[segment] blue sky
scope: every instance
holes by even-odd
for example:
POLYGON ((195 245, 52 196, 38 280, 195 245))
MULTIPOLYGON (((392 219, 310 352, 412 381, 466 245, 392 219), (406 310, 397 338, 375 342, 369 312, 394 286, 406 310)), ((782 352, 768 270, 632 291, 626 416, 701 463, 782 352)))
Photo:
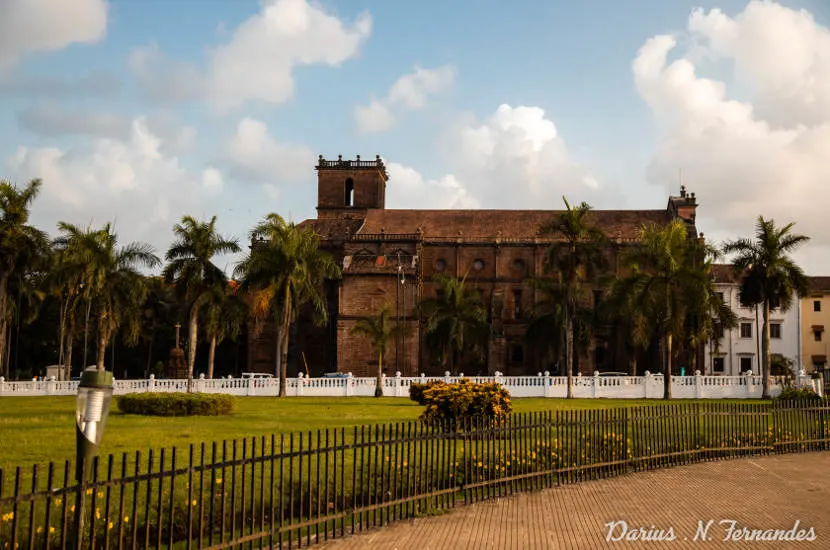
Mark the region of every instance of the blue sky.
POLYGON ((34 221, 51 232, 59 219, 84 224, 114 219, 124 240, 146 239, 163 251, 172 227, 181 215, 218 216, 221 229, 241 237, 264 214, 273 210, 297 220, 315 215, 315 155, 382 155, 390 167, 388 207, 559 208, 562 194, 605 208, 661 208, 678 186, 678 170, 701 202, 698 227, 717 241, 748 233, 757 214, 797 223, 814 241, 798 256, 813 273, 830 271, 821 203, 829 197, 830 97, 830 4, 823 0, 690 2, 649 0, 568 2, 287 0, 65 0, 59 8, 47 0, 5 0, 0 9, 0 175, 20 182, 42 176, 45 190, 35 207, 34 221))

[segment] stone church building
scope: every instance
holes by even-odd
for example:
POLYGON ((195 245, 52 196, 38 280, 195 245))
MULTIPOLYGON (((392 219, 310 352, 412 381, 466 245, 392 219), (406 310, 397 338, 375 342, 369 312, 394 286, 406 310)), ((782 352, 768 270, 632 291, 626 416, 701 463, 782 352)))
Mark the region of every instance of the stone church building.
MULTIPOLYGON (((388 175, 380 156, 373 160, 327 160, 320 156, 316 169, 318 173, 317 219, 302 221, 301 226, 313 228, 321 237, 321 247, 332 255, 343 269, 342 280, 326 284, 329 318, 327 326, 319 327, 304 319, 293 328, 289 347, 289 376, 307 372, 313 377, 332 372, 351 373, 355 376, 371 376, 376 373, 377 356, 366 338, 351 332, 359 317, 375 314, 386 304, 405 327, 404 336, 390 343, 385 359, 385 372, 391 376, 398 370, 405 376, 443 374, 443 368, 425 345, 425 321, 417 316, 417 306, 424 297, 436 296, 434 276, 466 277, 467 283, 478 289, 487 310, 491 328, 483 364, 461 364, 457 369, 467 375, 481 374, 532 375, 547 370, 553 374, 564 373, 557 364, 548 364, 526 347, 524 335, 536 293, 529 279, 544 277, 543 258, 555 236, 539 234, 541 226, 555 218, 557 210, 395 210, 384 207, 388 175)), ((609 265, 618 272, 622 249, 637 242, 637 230, 645 223, 665 224, 679 218, 688 224, 690 235, 696 235, 695 216, 697 204, 694 194, 681 189, 680 196, 670 197, 664 210, 592 210, 589 222, 607 234, 609 265)), ((627 372, 629 362, 618 334, 611 329, 594 337, 588 354, 577 358, 579 371, 587 375, 595 370, 627 372)), ((249 340, 249 370, 273 373, 275 348, 273 331, 267 330, 249 340)))

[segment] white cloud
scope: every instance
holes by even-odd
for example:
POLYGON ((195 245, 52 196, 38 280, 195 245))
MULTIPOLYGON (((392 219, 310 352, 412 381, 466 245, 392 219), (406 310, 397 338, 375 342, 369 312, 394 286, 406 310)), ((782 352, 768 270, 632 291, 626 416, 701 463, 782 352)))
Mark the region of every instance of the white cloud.
POLYGON ((830 33, 805 12, 791 10, 774 3, 752 1, 738 16, 730 17, 717 10, 692 12, 687 29, 696 50, 678 51, 676 37, 659 35, 645 42, 632 66, 638 91, 654 113, 661 136, 647 174, 650 182, 674 192, 679 168, 685 181, 701 202, 698 226, 716 236, 732 238, 737 233, 748 235, 758 214, 783 222, 798 221, 798 230, 812 236, 818 246, 830 244, 825 228, 826 206, 830 200, 830 101, 830 33), (705 78, 699 75, 708 59, 729 61, 737 82, 750 96, 738 101, 725 82, 705 78))
POLYGON ((479 207, 478 201, 470 196, 466 188, 452 175, 446 175, 438 179, 426 179, 417 171, 411 167, 392 162, 386 165, 390 180, 388 191, 387 203, 389 208, 428 209, 453 208, 462 209, 479 207))
POLYGON ((368 105, 355 107, 354 116, 359 132, 364 133, 374 133, 386 131, 394 125, 397 112, 412 111, 422 109, 430 97, 439 94, 452 86, 456 71, 452 66, 446 65, 430 69, 424 69, 416 66, 412 72, 402 76, 392 85, 387 95, 383 99, 371 98, 368 105))
POLYGON ((191 174, 177 157, 165 154, 163 141, 150 131, 144 118, 137 118, 131 122, 129 137, 125 140, 107 138, 98 140, 84 148, 65 150, 57 148, 33 148, 21 147, 6 161, 11 178, 21 182, 36 177, 43 179, 42 192, 33 206, 33 223, 54 234, 56 222, 63 220, 85 226, 90 223, 98 225, 113 220, 122 242, 137 240, 147 241, 155 246, 158 253, 163 254, 170 241, 172 225, 185 213, 200 216, 211 215, 221 210, 222 176, 215 168, 207 167, 200 178, 191 174))
POLYGON ((148 99, 159 102, 177 102, 203 96, 221 112, 253 100, 276 104, 285 102, 292 96, 294 85, 294 69, 299 66, 312 65, 338 66, 343 62, 357 55, 362 45, 371 33, 372 21, 366 12, 351 24, 347 24, 315 3, 304 0, 263 0, 259 12, 241 23, 230 35, 230 39, 210 52, 207 70, 203 72, 183 62, 167 59, 157 46, 137 50, 131 55, 130 66, 148 99))
POLYGON ((280 142, 274 139, 269 133, 266 124, 260 121, 246 117, 239 122, 235 133, 230 139, 227 146, 227 160, 234 175, 238 178, 273 184, 301 182, 310 180, 310 167, 315 166, 315 156, 313 151, 306 146, 280 142))
POLYGON ((449 174, 435 180, 425 178, 411 168, 390 164, 389 198, 399 207, 424 204, 439 208, 505 208, 510 209, 561 208, 563 194, 580 201, 585 200, 598 207, 613 204, 615 198, 607 192, 600 195, 598 182, 591 174, 575 162, 553 123, 541 108, 502 104, 484 121, 469 120, 452 128, 445 140, 446 160, 449 174))
POLYGON ((53 0, 4 0, 0 8, 0 72, 13 66, 24 56, 30 53, 60 50, 74 43, 93 43, 101 40, 105 37, 107 22, 107 5, 105 0, 64 0, 57 2, 53 0))
POLYGON ((110 98, 115 96, 120 92, 121 82, 111 73, 104 71, 98 71, 75 77, 65 77, 54 75, 32 75, 22 74, 20 70, 0 74, 0 95, 21 98, 28 100, 43 98, 53 99, 94 98, 110 98))

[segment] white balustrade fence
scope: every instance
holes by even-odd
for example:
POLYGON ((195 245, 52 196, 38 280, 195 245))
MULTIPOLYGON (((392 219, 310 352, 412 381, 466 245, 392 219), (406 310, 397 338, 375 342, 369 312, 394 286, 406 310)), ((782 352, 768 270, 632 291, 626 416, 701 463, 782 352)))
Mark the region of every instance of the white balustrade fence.
MULTIPOLYGON (((507 389, 513 397, 565 398, 567 393, 567 378, 546 373, 535 376, 483 376, 467 377, 461 376, 427 377, 402 377, 399 373, 393 377, 383 377, 383 395, 390 397, 408 397, 410 384, 439 380, 450 383, 463 379, 479 382, 497 382, 507 389)), ((740 376, 703 376, 698 373, 691 376, 673 376, 672 381, 672 398, 691 399, 760 398, 762 394, 762 377, 748 373, 740 376)), ((575 398, 616 398, 629 399, 662 398, 664 393, 663 375, 646 372, 645 376, 622 376, 604 377, 596 373, 592 376, 577 376, 573 378, 573 393, 575 398)), ((341 377, 308 378, 301 376, 287 379, 287 396, 330 397, 374 396, 377 379, 373 377, 355 377, 348 374, 341 377)), ((193 392, 229 394, 240 396, 277 396, 279 388, 279 380, 275 378, 232 378, 206 379, 202 377, 193 380, 193 392)), ((53 396, 77 394, 78 382, 49 380, 7 382, 0 376, 0 396, 53 396)), ((187 380, 156 379, 152 376, 145 380, 115 380, 114 395, 140 392, 187 392, 187 380)), ((793 383, 798 387, 809 387, 823 396, 823 384, 800 371, 793 383)), ((785 383, 781 377, 773 378, 771 392, 773 397, 780 393, 785 383)))

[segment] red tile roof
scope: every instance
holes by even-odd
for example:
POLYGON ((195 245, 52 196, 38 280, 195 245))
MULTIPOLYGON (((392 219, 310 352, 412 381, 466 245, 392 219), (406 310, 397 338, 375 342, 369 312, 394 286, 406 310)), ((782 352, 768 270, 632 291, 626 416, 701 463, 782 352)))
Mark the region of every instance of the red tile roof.
POLYGON ((340 239, 345 238, 347 233, 353 234, 359 229, 363 222, 359 219, 345 219, 328 218, 324 219, 312 219, 306 220, 297 225, 301 228, 310 227, 323 239, 331 238, 340 239))
POLYGON ((809 288, 811 292, 830 292, 830 277, 826 276, 815 276, 813 277, 809 277, 809 288))
MULTIPOLYGON (((359 234, 375 234, 383 232, 387 234, 409 234, 417 232, 418 226, 423 229, 425 239, 458 237, 460 230, 464 238, 495 237, 500 233, 503 238, 533 239, 540 227, 554 219, 562 211, 550 210, 404 210, 372 209, 367 211, 365 222, 359 230, 359 234)), ((624 239, 638 238, 638 230, 643 224, 650 223, 666 224, 670 222, 670 214, 665 210, 594 210, 589 215, 589 222, 605 232, 609 238, 620 237, 624 239)))
POLYGON ((712 273, 715 283, 736 283, 740 281, 740 276, 736 274, 732 265, 730 264, 712 264, 712 273))

